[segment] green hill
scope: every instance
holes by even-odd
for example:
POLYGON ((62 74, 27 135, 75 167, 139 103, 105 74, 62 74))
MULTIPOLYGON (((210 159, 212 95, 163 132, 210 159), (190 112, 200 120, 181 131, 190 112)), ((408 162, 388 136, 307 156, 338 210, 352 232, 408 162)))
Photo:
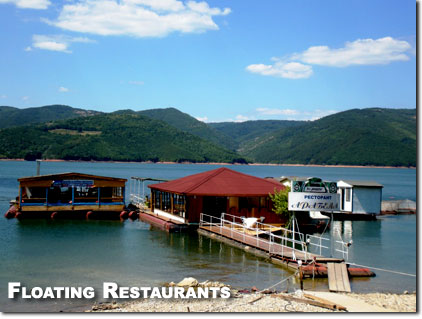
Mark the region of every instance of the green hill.
POLYGON ((233 122, 208 123, 209 126, 213 128, 231 138, 235 141, 236 145, 236 149, 241 148, 244 143, 251 142, 264 135, 278 130, 287 127, 292 127, 300 125, 304 123, 303 121, 277 120, 254 120, 256 121, 233 122))
POLYGON ((240 152, 254 161, 264 163, 284 163, 342 165, 416 166, 416 109, 390 109, 373 108, 369 109, 354 109, 328 116, 315 121, 305 123, 294 128, 285 128, 261 137, 254 141, 246 143, 240 152))
POLYGON ((0 130, 0 158, 21 158, 32 159, 39 158, 77 160, 107 160, 130 161, 215 162, 245 162, 237 154, 224 149, 196 136, 177 129, 161 121, 154 120, 141 115, 125 113, 121 114, 104 114, 59 121, 50 123, 9 128, 0 130))
POLYGON ((166 108, 164 109, 153 109, 137 112, 137 113, 154 119, 163 121, 174 127, 197 136, 205 139, 213 143, 234 151, 237 145, 232 138, 208 125, 205 123, 198 120, 193 117, 174 108, 166 108))
POLYGON ((120 110, 109 114, 83 110, 61 105, 52 105, 38 108, 20 109, 9 107, 0 107, 0 158, 21 158, 32 159, 39 158, 85 160, 152 161, 193 162, 237 162, 244 163, 246 158, 250 162, 265 163, 347 165, 409 166, 416 166, 416 109, 387 109, 379 108, 350 110, 325 117, 315 121, 280 121, 276 120, 216 123, 206 124, 174 108, 148 110, 137 112, 130 110, 120 110))
POLYGON ((63 119, 68 119, 83 116, 89 116, 101 113, 99 112, 74 108, 64 105, 50 105, 48 106, 36 107, 23 109, 7 106, 0 106, 0 129, 5 128, 24 125, 34 123, 40 123, 63 119))

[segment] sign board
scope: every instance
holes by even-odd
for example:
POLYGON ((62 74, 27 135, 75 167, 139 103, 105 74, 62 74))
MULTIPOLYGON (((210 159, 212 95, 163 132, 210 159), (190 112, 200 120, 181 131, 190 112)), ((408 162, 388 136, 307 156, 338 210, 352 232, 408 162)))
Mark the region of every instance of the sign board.
POLYGON ((92 180, 59 180, 57 181, 53 181, 53 182, 52 186, 65 187, 91 187, 94 185, 94 181, 92 180))
POLYGON ((291 211, 335 211, 339 210, 339 194, 327 193, 318 193, 296 192, 289 192, 288 197, 288 209, 291 211))
POLYGON ((316 177, 312 177, 304 181, 292 181, 292 190, 289 194, 288 199, 288 210, 293 211, 335 211, 339 210, 339 194, 337 194, 337 182, 328 182, 316 177))
POLYGON ((319 178, 314 177, 304 181, 292 181, 292 192, 301 192, 324 193, 337 193, 337 183, 335 182, 329 182, 323 181, 319 178))

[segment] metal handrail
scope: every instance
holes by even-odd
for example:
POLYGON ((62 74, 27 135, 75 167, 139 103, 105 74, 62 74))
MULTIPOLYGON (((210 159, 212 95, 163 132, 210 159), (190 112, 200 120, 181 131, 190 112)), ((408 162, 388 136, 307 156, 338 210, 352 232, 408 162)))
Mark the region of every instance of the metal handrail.
POLYGON ((317 250, 319 247, 319 255, 323 255, 322 252, 323 247, 325 249, 330 250, 330 247, 322 244, 322 241, 330 242, 330 239, 322 237, 323 236, 318 236, 307 234, 306 237, 306 242, 308 246, 317 247, 317 250), (315 239, 319 241, 319 243, 316 243, 312 242, 312 239, 315 239))
POLYGON ((348 247, 347 243, 342 240, 340 241, 336 241, 334 242, 340 244, 341 249, 335 249, 337 248, 333 249, 338 252, 342 253, 343 259, 348 260, 349 251, 349 247, 348 247))
MULTIPOLYGON (((282 254, 284 254, 284 248, 288 248, 293 250, 294 256, 297 251, 305 254, 305 259, 307 259, 308 250, 308 246, 304 239, 304 234, 299 232, 293 232, 292 230, 282 227, 279 228, 284 232, 285 236, 282 236, 273 234, 272 229, 277 228, 272 225, 259 222, 255 223, 256 227, 246 227, 243 222, 243 218, 241 217, 225 213, 222 213, 221 218, 207 214, 201 213, 200 218, 200 226, 204 226, 208 225, 220 227, 220 235, 222 232, 222 228, 226 227, 230 229, 230 235, 233 239, 233 233, 242 235, 244 241, 246 234, 245 229, 252 230, 250 231, 256 230, 256 234, 252 237, 256 237, 258 249, 260 246, 260 242, 268 244, 269 252, 275 251, 273 250, 274 244, 280 245, 282 250, 282 254), (240 219, 241 223, 224 219, 228 216, 235 220, 240 219), (269 236, 268 240, 258 236, 264 234, 269 236), (297 249, 296 245, 301 246, 301 249, 297 249), (299 240, 295 239, 297 234, 299 236, 299 240), (261 229, 269 229, 269 231, 265 231, 261 229), (287 237, 291 233, 292 238, 287 237), (215 219, 218 222, 214 222, 215 219)), ((328 248, 322 245, 321 240, 330 240, 322 237, 320 240, 320 245, 313 243, 311 245, 319 247, 322 251, 321 247, 328 248)), ((310 235, 306 238, 318 238, 320 237, 310 235)), ((246 236, 252 236, 251 234, 246 236)))
POLYGON ((341 233, 338 229, 333 230, 333 234, 334 236, 337 232, 340 239, 341 240, 336 240, 334 243, 340 244, 341 249, 337 249, 334 245, 334 251, 341 253, 343 257, 343 259, 348 260, 349 252, 349 245, 343 239, 341 233))

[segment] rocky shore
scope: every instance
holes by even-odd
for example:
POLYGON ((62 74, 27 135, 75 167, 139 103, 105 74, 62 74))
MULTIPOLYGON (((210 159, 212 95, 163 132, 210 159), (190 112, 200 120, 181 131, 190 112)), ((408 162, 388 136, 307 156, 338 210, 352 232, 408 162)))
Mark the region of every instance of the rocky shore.
MULTIPOLYGON (((114 301, 109 303, 95 304, 89 312, 174 312, 246 312, 416 312, 416 293, 391 294, 387 293, 367 293, 363 294, 353 293, 327 293, 331 298, 326 299, 311 296, 311 292, 297 290, 293 293, 279 292, 273 290, 259 291, 253 288, 249 290, 239 290, 231 289, 231 297, 227 299, 220 298, 194 299, 139 299, 128 302, 118 303, 114 301), (339 304, 332 300, 342 300, 339 304)), ((177 284, 169 282, 168 287, 178 286, 183 287, 231 287, 220 283, 207 281, 199 284, 194 278, 186 278, 181 282, 177 284)))

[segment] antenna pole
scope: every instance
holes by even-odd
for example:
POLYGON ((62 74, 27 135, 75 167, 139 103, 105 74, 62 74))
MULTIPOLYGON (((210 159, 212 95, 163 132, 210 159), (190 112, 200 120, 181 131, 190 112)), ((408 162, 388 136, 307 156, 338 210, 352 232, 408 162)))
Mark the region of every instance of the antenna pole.
POLYGON ((37 165, 36 174, 38 177, 40 174, 40 166, 41 160, 39 159, 36 160, 37 165))

